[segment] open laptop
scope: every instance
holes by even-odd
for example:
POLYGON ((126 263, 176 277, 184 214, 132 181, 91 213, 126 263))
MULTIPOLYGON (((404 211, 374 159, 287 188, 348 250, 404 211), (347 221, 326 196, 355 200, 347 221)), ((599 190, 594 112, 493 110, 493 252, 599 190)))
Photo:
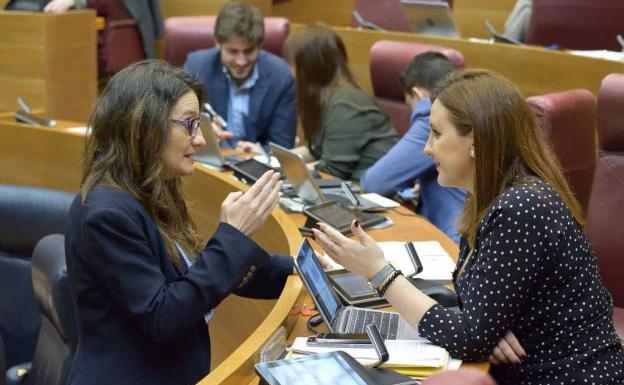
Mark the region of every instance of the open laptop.
POLYGON ((347 306, 342 304, 330 284, 328 278, 320 264, 316 255, 309 242, 304 238, 295 262, 295 267, 312 298, 322 318, 331 332, 344 333, 365 333, 365 327, 370 324, 376 324, 384 340, 405 339, 414 339, 419 337, 417 330, 412 327, 397 313, 347 306))
POLYGON ((459 38, 460 35, 453 21, 452 14, 447 2, 443 1, 419 0, 401 0, 401 5, 410 26, 414 33, 459 38))
POLYGON ((219 169, 225 168, 230 164, 245 159, 244 157, 236 156, 227 156, 225 157, 222 155, 218 137, 211 127, 210 118, 206 117, 202 114, 201 124, 200 128, 206 143, 207 144, 197 150, 194 157, 196 161, 206 164, 219 169))
POLYGON ((344 182, 337 185, 334 183, 324 188, 319 184, 324 183, 322 179, 318 180, 313 177, 302 158, 296 153, 292 151, 274 143, 270 143, 271 154, 277 158, 280 164, 280 169, 292 186, 296 194, 307 203, 312 204, 318 204, 330 201, 337 201, 348 206, 356 206, 363 210, 372 211, 382 211, 385 209, 376 203, 361 197, 356 196, 344 182))

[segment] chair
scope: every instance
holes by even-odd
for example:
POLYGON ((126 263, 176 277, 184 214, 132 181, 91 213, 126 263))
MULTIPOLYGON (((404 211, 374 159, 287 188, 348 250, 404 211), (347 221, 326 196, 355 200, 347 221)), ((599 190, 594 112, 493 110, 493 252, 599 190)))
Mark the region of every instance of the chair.
POLYGON ((596 162, 596 102, 592 93, 583 89, 565 91, 526 98, 546 137, 550 142, 554 152, 558 159, 567 178, 571 188, 586 214, 587 212, 596 162))
POLYGON ((447 56, 457 68, 464 68, 464 57, 459 51, 449 48, 421 43, 416 43, 382 40, 377 42, 371 47, 369 63, 373 92, 376 100, 382 108, 389 116, 397 132, 401 136, 409 129, 410 115, 410 109, 405 103, 404 94, 400 82, 400 74, 414 56, 429 51, 439 52, 447 56))
MULTIPOLYGON (((165 35, 164 40, 165 50, 164 59, 173 65, 181 66, 185 63, 188 53, 198 50, 210 48, 215 45, 214 32, 214 28, 216 21, 216 16, 190 16, 186 17, 173 17, 165 19, 165 35)), ((282 57, 283 45, 289 33, 289 20, 281 17, 264 17, 265 33, 262 48, 278 56, 282 57)))
POLYGON ((526 43, 545 46, 556 44, 568 49, 608 49, 618 51, 622 50, 615 38, 617 34, 624 34, 624 2, 620 0, 533 0, 532 13, 526 37, 526 43))
POLYGON ((96 10, 98 15, 106 18, 106 24, 103 30, 98 31, 98 67, 100 72, 111 75, 131 64, 139 61, 145 58, 144 48, 138 25, 124 5, 122 0, 87 0, 87 6, 96 10))
POLYGON ((423 385, 496 385, 496 381, 491 376, 486 373, 476 369, 460 369, 458 370, 453 370, 441 372, 428 377, 420 383, 423 385))
POLYGON ((27 369, 28 365, 14 367, 9 370, 9 383, 14 384, 65 385, 72 357, 77 345, 78 333, 75 309, 71 293, 69 278, 67 274, 65 257, 64 234, 51 234, 41 239, 37 244, 34 250, 32 260, 32 284, 39 308, 43 316, 33 360, 29 370, 24 374, 18 376, 19 368, 27 369))
POLYGON ((72 194, 53 190, 5 185, 0 185, 0 247, 0 297, 8 300, 0 300, 0 335, 4 342, 7 367, 32 360, 41 319, 32 288, 31 269, 31 256, 36 243, 46 234, 64 232, 68 213, 73 198, 72 194))
POLYGON ((624 238, 622 230, 624 226, 624 74, 611 74, 603 79, 598 97, 597 114, 599 146, 599 153, 589 207, 587 231, 588 236, 596 253, 603 281, 613 297, 615 307, 614 312, 614 323, 619 336, 624 342, 624 238))

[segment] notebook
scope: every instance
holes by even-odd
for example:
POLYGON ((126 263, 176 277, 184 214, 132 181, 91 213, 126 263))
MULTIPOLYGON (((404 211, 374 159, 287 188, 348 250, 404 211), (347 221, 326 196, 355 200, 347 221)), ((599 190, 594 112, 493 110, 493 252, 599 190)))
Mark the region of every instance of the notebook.
POLYGON ((322 318, 331 332, 346 333, 365 333, 365 327, 371 323, 377 326, 384 340, 409 339, 414 339, 419 337, 417 330, 412 327, 397 313, 369 309, 365 309, 342 305, 336 294, 332 288, 326 275, 314 251, 308 241, 304 238, 295 262, 295 266, 304 284, 308 290, 322 318))
POLYGON ((341 183, 339 187, 329 187, 323 190, 318 182, 311 174, 302 158, 296 153, 292 151, 274 143, 270 143, 271 152, 279 161, 280 165, 280 169, 292 186, 296 194, 308 204, 318 204, 330 201, 336 201, 348 206, 357 206, 363 210, 378 211, 383 211, 385 208, 373 201, 354 194, 346 183, 341 183))
POLYGON ((449 5, 445 1, 409 0, 401 0, 401 6, 406 16, 411 29, 415 33, 459 38, 460 35, 454 23, 449 5))

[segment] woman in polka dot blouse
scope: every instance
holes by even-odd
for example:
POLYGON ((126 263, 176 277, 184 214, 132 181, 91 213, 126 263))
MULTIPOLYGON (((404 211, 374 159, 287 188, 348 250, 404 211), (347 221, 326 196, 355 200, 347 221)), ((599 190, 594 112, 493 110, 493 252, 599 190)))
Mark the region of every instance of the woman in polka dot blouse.
POLYGON ((440 83, 434 95, 430 118, 431 133, 424 152, 433 157, 439 173, 438 181, 442 186, 463 188, 469 192, 466 205, 458 226, 462 239, 454 281, 460 302, 460 313, 442 307, 389 268, 379 247, 355 222, 351 227, 358 240, 349 240, 327 226, 314 231, 315 238, 332 258, 351 270, 379 282, 386 298, 411 324, 417 325, 422 336, 445 348, 455 357, 468 361, 492 361, 491 373, 500 384, 624 384, 624 350, 612 324, 612 299, 602 283, 594 254, 582 228, 585 223, 582 212, 520 91, 507 79, 487 70, 454 71, 440 83))

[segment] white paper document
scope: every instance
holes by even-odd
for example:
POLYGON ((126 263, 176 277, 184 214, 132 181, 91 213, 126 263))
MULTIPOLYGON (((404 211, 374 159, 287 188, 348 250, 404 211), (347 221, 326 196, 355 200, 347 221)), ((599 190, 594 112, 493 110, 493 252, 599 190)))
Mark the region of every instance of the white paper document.
MULTIPOLYGON (((421 338, 412 340, 388 340, 384 341, 389 353, 389 360, 382 366, 403 367, 440 367, 445 366, 449 358, 448 352, 444 349, 438 346, 431 344, 428 340, 421 338)), ((377 361, 377 355, 372 345, 364 345, 371 347, 359 348, 346 348, 338 347, 334 344, 330 347, 324 347, 316 344, 312 345, 307 344, 307 337, 297 337, 292 345, 291 349, 295 353, 305 354, 314 353, 321 353, 340 350, 350 355, 364 365, 373 363, 377 361)))

